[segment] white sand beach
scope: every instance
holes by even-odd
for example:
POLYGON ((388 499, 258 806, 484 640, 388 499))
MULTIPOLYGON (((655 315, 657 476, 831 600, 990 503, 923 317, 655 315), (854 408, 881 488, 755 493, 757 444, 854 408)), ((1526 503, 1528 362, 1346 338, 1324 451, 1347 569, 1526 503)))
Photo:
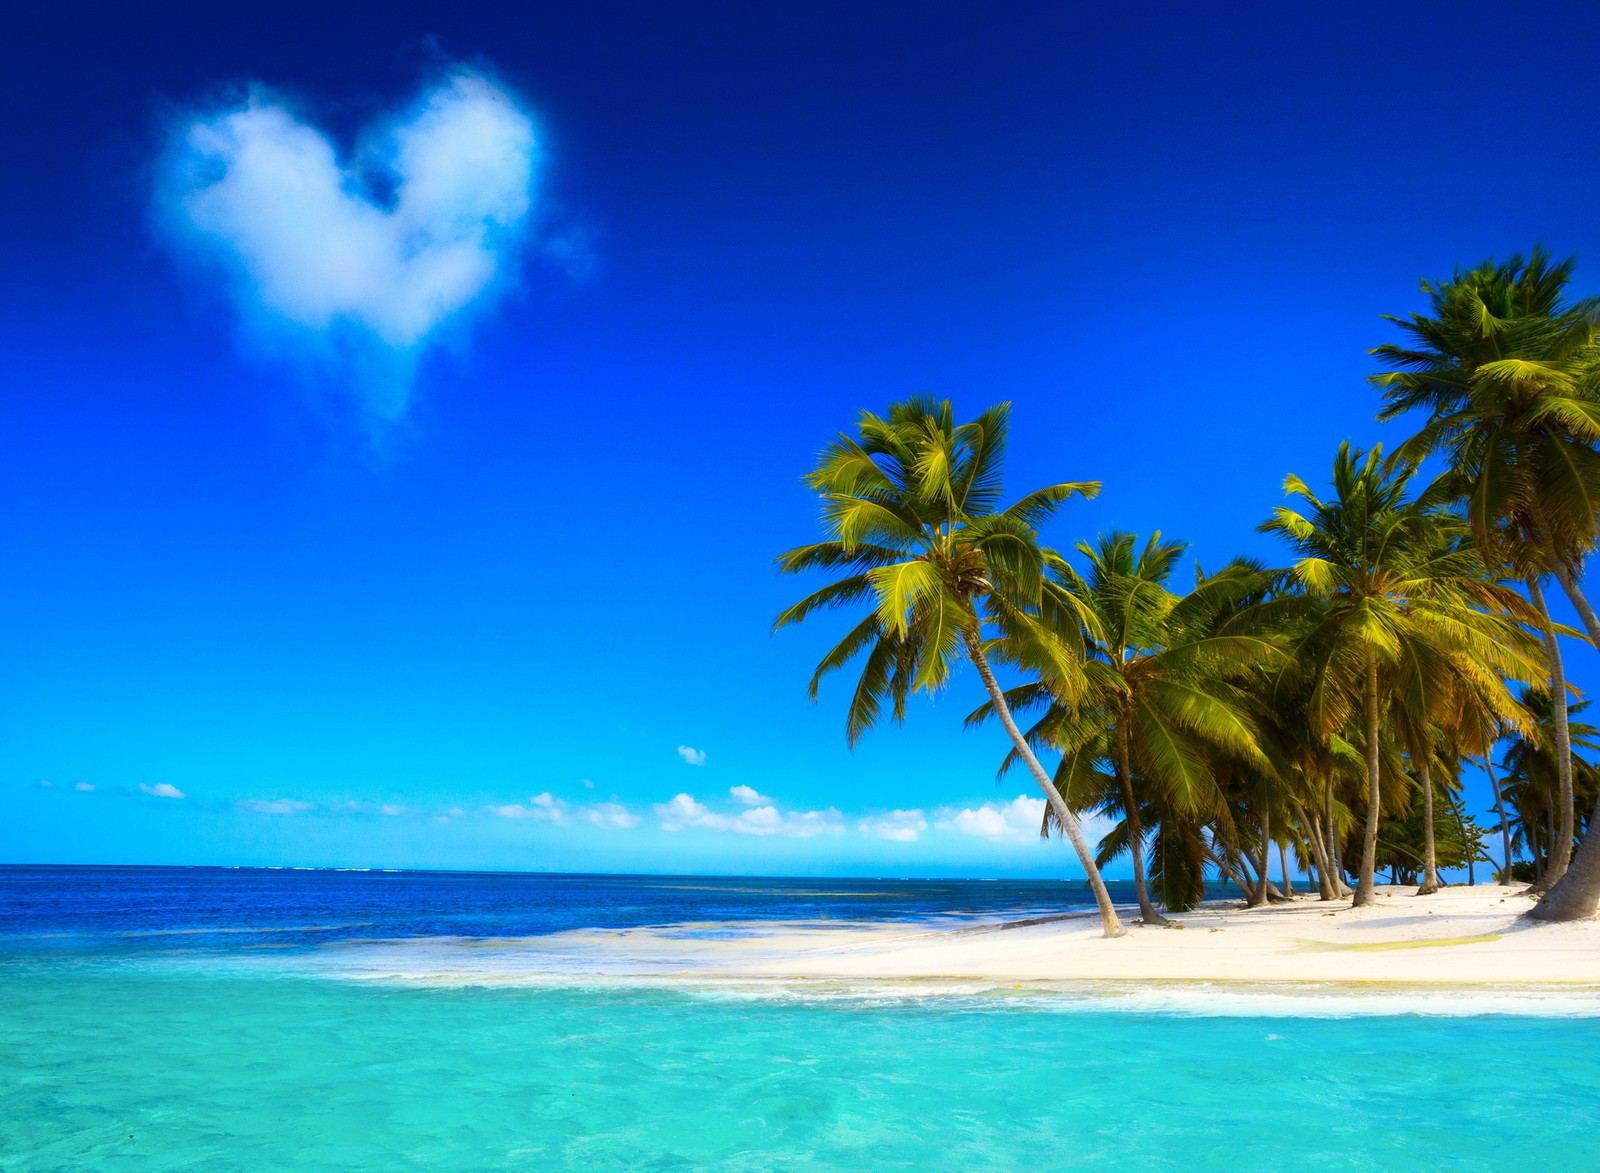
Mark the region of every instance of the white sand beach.
MULTIPOLYGON (((1145 927, 1130 920, 1126 937, 1106 940, 1092 914, 959 928, 874 924, 749 924, 747 933, 696 936, 693 927, 576 932, 538 939, 536 953, 569 974, 588 960, 615 977, 632 973, 690 979, 865 980, 977 980, 991 982, 1161 982, 1320 983, 1402 985, 1600 987, 1600 922, 1539 926, 1519 916, 1531 903, 1516 886, 1450 887, 1430 897, 1416 897, 1412 888, 1380 887, 1377 905, 1358 910, 1304 896, 1292 903, 1252 910, 1216 903, 1177 918, 1182 928, 1145 927)), ((479 978, 519 971, 517 942, 499 941, 471 967, 479 978)))

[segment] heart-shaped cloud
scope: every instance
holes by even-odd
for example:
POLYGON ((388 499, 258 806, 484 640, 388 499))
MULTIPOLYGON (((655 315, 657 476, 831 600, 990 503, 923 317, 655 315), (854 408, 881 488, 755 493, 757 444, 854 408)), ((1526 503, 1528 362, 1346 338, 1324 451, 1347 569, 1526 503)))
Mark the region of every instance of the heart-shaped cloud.
POLYGON ((339 362, 376 413, 391 418, 404 410, 417 360, 442 327, 502 288, 531 209, 538 150, 532 121, 506 91, 478 73, 460 69, 429 90, 409 114, 368 138, 355 163, 344 162, 326 135, 298 119, 285 105, 258 92, 245 102, 185 119, 160 174, 157 206, 174 245, 229 274, 228 290, 248 327, 315 360, 339 362), (391 199, 374 196, 372 178, 392 184, 391 199))

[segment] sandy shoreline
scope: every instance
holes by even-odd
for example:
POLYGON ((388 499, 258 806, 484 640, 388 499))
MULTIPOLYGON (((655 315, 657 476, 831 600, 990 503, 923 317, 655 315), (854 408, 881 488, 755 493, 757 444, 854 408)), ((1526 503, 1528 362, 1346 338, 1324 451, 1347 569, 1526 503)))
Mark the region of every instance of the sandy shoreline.
POLYGON ((1125 938, 1105 939, 1093 914, 949 927, 901 923, 773 922, 576 931, 518 940, 446 939, 357 945, 336 967, 346 976, 446 984, 517 985, 623 983, 838 987, 885 984, 909 987, 1115 987, 1125 990, 1174 989, 1207 985, 1286 991, 1324 985, 1376 992, 1451 988, 1481 994, 1514 996, 1519 989, 1600 997, 1600 920, 1567 925, 1536 925, 1518 916, 1532 904, 1516 887, 1481 886, 1449 888, 1431 897, 1416 897, 1412 888, 1381 888, 1376 906, 1358 910, 1305 897, 1289 904, 1247 911, 1221 902, 1179 917, 1183 928, 1146 927, 1130 922, 1125 938))
POLYGON ((1600 985, 1600 922, 1537 926, 1519 916, 1530 904, 1517 887, 1478 886, 1449 888, 1431 897, 1416 897, 1412 888, 1381 888, 1377 906, 1358 910, 1305 897, 1291 904, 1253 910, 1218 904, 1178 917, 1184 927, 1163 929, 1130 924, 1127 937, 1111 941, 1100 935, 1097 917, 1072 918, 1005 928, 919 932, 883 928, 813 932, 783 940, 767 937, 760 945, 785 956, 739 959, 723 949, 712 968, 724 975, 823 978, 977 978, 1020 981, 1035 980, 1290 983, 1314 982, 1449 985, 1600 985))

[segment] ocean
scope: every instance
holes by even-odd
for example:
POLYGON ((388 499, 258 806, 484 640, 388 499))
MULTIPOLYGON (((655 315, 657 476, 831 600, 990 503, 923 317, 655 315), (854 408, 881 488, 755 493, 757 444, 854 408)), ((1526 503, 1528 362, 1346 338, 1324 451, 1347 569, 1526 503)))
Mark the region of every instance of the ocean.
POLYGON ((950 926, 1092 908, 1082 883, 515 875, 220 869, 0 868, 0 1169, 737 1169, 1306 1169, 1591 1170, 1600 1108, 1600 1017, 1586 999, 1487 999, 1315 992, 1291 998, 1221 989, 1036 991, 909 984, 849 987, 677 984, 658 957, 622 966, 615 949, 586 951, 584 941, 643 926, 688 936, 759 934, 782 923, 898 922, 950 926))

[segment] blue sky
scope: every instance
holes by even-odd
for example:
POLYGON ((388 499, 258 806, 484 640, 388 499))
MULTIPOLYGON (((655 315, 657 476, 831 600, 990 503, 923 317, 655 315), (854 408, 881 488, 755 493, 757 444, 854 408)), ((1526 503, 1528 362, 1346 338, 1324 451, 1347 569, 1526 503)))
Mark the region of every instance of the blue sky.
MULTIPOLYGON (((1000 733, 960 731, 979 687, 970 677, 848 752, 839 685, 808 706, 804 684, 838 624, 768 634, 772 616, 803 588, 772 573, 772 557, 818 532, 801 479, 817 449, 859 411, 920 390, 951 396, 965 415, 1003 398, 1015 403, 1009 485, 1099 478, 1103 496, 1068 508, 1048 537, 1061 546, 1114 527, 1184 537, 1204 562, 1280 552, 1255 532, 1292 470, 1320 484, 1338 442, 1403 438, 1375 424, 1366 349, 1391 337, 1379 315, 1418 308, 1417 279, 1536 243, 1580 256, 1579 286, 1595 289, 1597 153, 1581 133, 1600 93, 1600 12, 1548 5, 1536 19, 1472 4, 1258 9, 861 6, 288 5, 265 11, 161 6, 105 16, 34 5, 1 47, 8 165, 0 182, 0 860, 982 875, 1070 873, 1067 849, 1034 839, 1021 778, 995 783, 1000 733), (233 114, 277 116, 275 145, 323 143, 325 186, 286 199, 270 166, 227 201, 200 197, 246 158, 233 114), (465 83, 505 118, 429 131, 428 111, 465 83), (272 236, 262 221, 303 216, 314 248, 272 236), (326 249, 361 238, 359 282, 326 249)), ((1580 686, 1600 675, 1576 645, 1569 670, 1580 686)))

